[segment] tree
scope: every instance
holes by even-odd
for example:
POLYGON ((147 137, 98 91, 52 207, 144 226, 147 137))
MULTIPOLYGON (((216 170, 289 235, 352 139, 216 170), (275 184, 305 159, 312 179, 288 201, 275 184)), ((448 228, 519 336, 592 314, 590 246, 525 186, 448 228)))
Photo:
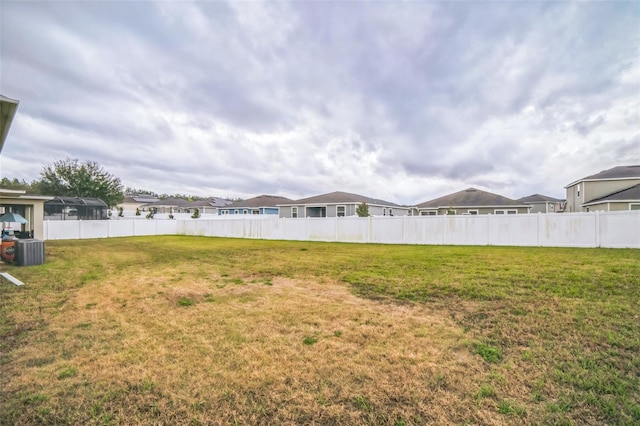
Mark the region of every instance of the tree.
POLYGON ((369 215, 369 207, 367 203, 366 202, 363 202, 356 208, 356 212, 359 217, 368 217, 369 215))
POLYGON ((103 169, 97 162, 89 161, 82 163, 77 159, 66 158, 55 162, 51 165, 44 167, 41 173, 40 189, 42 193, 59 196, 92 197, 101 199, 109 206, 113 206, 123 200, 122 187, 121 181, 103 169))
POLYGON ((191 218, 195 219, 200 218, 200 212, 198 208, 195 208, 195 209, 191 217, 191 218))

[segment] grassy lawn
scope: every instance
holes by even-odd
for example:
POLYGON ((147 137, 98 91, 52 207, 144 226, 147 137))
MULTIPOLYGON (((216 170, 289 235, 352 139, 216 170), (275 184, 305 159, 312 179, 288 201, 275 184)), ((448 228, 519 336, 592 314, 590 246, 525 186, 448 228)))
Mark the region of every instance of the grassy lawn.
POLYGON ((524 424, 640 424, 640 250, 422 246, 406 246, 239 240, 182 236, 46 242, 47 264, 29 267, 0 266, 27 284, 21 287, 0 281, 0 424, 524 424))

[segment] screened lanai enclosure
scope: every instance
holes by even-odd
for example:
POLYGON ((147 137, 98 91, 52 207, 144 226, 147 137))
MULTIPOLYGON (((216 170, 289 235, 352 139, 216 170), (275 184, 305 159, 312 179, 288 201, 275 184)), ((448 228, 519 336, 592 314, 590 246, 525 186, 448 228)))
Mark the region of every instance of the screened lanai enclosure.
POLYGON ((104 220, 109 219, 109 208, 105 202, 97 198, 87 198, 59 196, 44 203, 44 220, 104 220))

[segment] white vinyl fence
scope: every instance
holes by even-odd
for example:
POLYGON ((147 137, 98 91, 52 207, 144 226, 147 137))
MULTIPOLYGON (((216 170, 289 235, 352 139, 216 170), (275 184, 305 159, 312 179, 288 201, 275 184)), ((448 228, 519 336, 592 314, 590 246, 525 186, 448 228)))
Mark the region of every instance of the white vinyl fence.
POLYGON ((149 235, 185 235, 261 239, 399 244, 528 246, 636 248, 640 248, 640 211, 608 212, 507 215, 384 217, 299 218, 294 219, 247 216, 218 218, 212 219, 156 220, 60 221, 45 221, 45 239, 73 239, 149 235))

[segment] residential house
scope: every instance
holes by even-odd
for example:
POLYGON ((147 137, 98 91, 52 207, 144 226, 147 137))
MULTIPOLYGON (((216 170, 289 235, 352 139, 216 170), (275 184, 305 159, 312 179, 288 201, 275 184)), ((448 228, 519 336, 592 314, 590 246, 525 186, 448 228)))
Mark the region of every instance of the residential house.
POLYGON ((145 204, 141 206, 140 211, 145 211, 157 213, 190 213, 189 204, 191 203, 187 200, 173 197, 168 197, 170 198, 161 199, 157 201, 145 204))
POLYGON ((134 194, 125 196, 122 202, 117 205, 118 211, 120 208, 125 212, 134 212, 138 209, 141 209, 147 204, 153 203, 161 200, 158 197, 150 195, 142 194, 134 194))
POLYGON ((639 210, 640 200, 636 187, 640 182, 640 165, 631 165, 629 166, 617 166, 583 178, 573 182, 565 186, 567 197, 566 212, 577 212, 602 210, 606 211, 623 210, 639 210))
POLYGON ((413 208, 414 213, 421 216, 432 215, 468 215, 491 214, 524 214, 529 212, 531 205, 499 195, 474 188, 469 188, 464 190, 428 201, 419 204, 413 208))
POLYGON ((279 217, 286 218, 327 217, 334 217, 357 216, 356 208, 363 203, 368 204, 369 215, 374 216, 401 216, 409 214, 409 208, 387 201, 371 198, 365 196, 343 192, 334 192, 320 195, 279 204, 279 217))
POLYGON ((188 204, 184 206, 187 213, 192 213, 197 207, 200 214, 218 214, 220 208, 226 207, 232 201, 221 198, 213 197, 208 199, 192 201, 188 204))
POLYGON ((530 213, 558 213, 564 211, 565 204, 565 200, 556 199, 552 197, 539 194, 535 194, 522 198, 515 200, 523 204, 529 205, 531 206, 530 213))
MULTIPOLYGON (((19 190, 4 189, 0 188, 0 214, 11 212, 18 213, 26 219, 29 223, 23 225, 10 223, 4 223, 0 226, 14 228, 20 226, 20 231, 42 240, 44 236, 44 202, 51 199, 53 197, 27 195, 25 191, 19 190)), ((19 101, 0 95, 0 155, 3 148, 11 125, 16 113, 19 101)))
POLYGON ((234 202, 218 210, 218 215, 239 214, 266 215, 279 215, 279 209, 278 204, 293 202, 292 200, 284 197, 269 195, 261 195, 250 199, 234 202))

